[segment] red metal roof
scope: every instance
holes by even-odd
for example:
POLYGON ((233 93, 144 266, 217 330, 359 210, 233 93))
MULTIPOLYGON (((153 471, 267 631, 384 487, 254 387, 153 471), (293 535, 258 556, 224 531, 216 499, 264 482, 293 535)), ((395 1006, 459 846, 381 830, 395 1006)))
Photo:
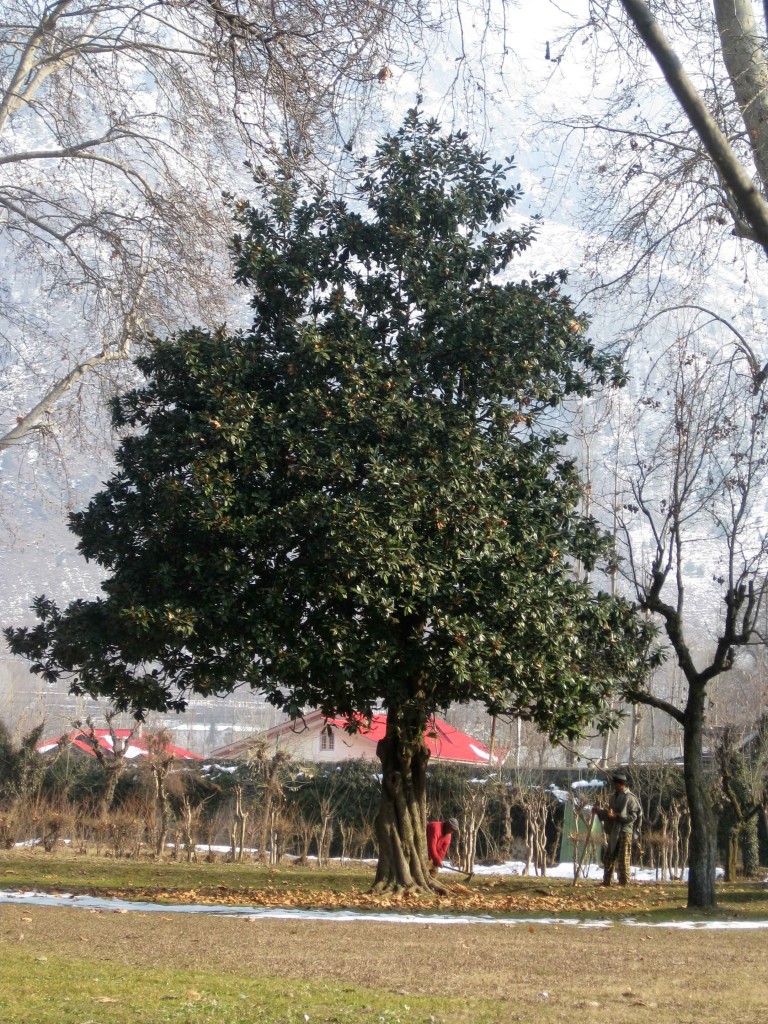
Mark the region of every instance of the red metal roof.
MULTIPOLYGON (((490 761, 490 752, 483 744, 440 719, 433 718, 425 734, 425 740, 432 758, 464 763, 489 765, 490 761)), ((386 729, 386 714, 373 715, 370 727, 363 724, 357 730, 358 735, 375 743, 384 738, 386 729)), ((344 718, 329 718, 328 725, 344 730, 348 720, 344 718)))
MULTIPOLYGON (((67 743, 89 756, 95 756, 90 744, 84 740, 84 730, 79 730, 39 743, 35 749, 40 753, 47 753, 55 750, 67 743)), ((131 735, 131 729, 114 729, 114 737, 126 743, 125 758, 130 759, 148 757, 148 747, 146 737, 137 734, 131 735)), ((182 747, 169 743, 166 749, 178 760, 204 760, 201 756, 182 747)), ((112 752, 113 748, 112 734, 109 729, 94 729, 93 733, 100 747, 107 752, 112 752)))

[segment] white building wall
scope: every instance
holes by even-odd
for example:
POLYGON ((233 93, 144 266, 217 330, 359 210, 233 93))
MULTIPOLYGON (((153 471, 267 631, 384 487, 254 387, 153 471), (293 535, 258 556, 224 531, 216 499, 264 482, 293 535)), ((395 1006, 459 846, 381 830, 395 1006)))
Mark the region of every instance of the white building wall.
POLYGON ((356 735, 351 735, 333 727, 329 733, 323 723, 317 723, 304 731, 299 727, 295 732, 289 729, 284 731, 277 737, 275 749, 288 751, 295 759, 322 762, 335 762, 359 759, 376 760, 375 744, 356 735))

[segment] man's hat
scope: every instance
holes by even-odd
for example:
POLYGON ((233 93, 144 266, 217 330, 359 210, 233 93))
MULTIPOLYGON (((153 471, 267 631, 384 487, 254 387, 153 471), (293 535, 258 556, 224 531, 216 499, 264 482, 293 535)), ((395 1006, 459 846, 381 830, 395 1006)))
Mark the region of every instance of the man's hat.
POLYGON ((449 818, 447 823, 454 832, 458 832, 460 831, 458 819, 454 818, 449 818))
POLYGON ((614 782, 626 785, 628 782, 628 777, 624 772, 618 771, 611 773, 610 777, 612 782, 614 782))

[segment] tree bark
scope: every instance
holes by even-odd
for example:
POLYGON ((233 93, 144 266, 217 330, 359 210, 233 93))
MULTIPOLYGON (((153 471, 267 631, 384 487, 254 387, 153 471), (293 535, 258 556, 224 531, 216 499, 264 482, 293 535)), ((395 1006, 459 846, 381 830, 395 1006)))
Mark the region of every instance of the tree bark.
POLYGON ((758 823, 756 813, 747 820, 743 829, 740 842, 742 859, 745 877, 752 878, 759 876, 760 861, 758 823))
POLYGON ((152 773, 155 791, 156 823, 157 829, 155 843, 155 852, 158 857, 164 854, 169 827, 169 810, 165 782, 168 770, 170 766, 170 761, 152 765, 152 773))
POLYGON ((721 833, 725 833, 728 854, 725 879, 730 882, 736 880, 739 855, 741 852, 745 877, 755 876, 759 868, 759 841, 757 816, 761 807, 756 798, 752 773, 759 778, 765 761, 765 733, 761 722, 759 746, 752 752, 752 763, 748 771, 744 748, 735 742, 732 729, 726 730, 718 750, 722 790, 725 801, 724 812, 721 819, 721 833))
POLYGON ((32 431, 41 429, 47 416, 66 392, 70 390, 75 383, 93 369, 108 362, 128 360, 131 349, 126 347, 112 352, 104 351, 80 363, 69 373, 55 383, 33 408, 17 421, 16 425, 0 438, 0 452, 19 442, 32 431))
POLYGON ((683 737, 684 741, 684 777, 690 820, 688 903, 689 908, 708 909, 716 906, 715 876, 716 870, 716 837, 714 815, 703 764, 703 735, 706 686, 692 684, 689 690, 689 696, 684 719, 683 737))
MULTIPOLYGON (((768 205, 728 142, 722 131, 703 101, 645 2, 641 0, 621 0, 622 6, 657 63, 673 93, 682 107, 718 172, 732 195, 739 212, 739 221, 744 220, 743 230, 768 253, 768 205)), ((737 233, 741 233, 740 223, 736 223, 737 233)))
POLYGON ((426 890, 444 892, 446 887, 431 876, 426 837, 426 770, 429 754, 423 735, 425 723, 417 718, 408 719, 391 709, 387 713, 386 737, 377 743, 377 752, 382 768, 381 802, 375 825, 379 854, 377 869, 373 887, 374 892, 396 892, 426 890))
POLYGON ((764 866, 768 865, 768 857, 766 849, 768 846, 768 807, 762 805, 758 812, 760 824, 758 827, 758 838, 761 839, 759 859, 760 866, 764 866))
POLYGON ((768 184, 768 67, 763 53, 764 41, 758 33, 754 15, 753 0, 715 0, 714 8, 724 62, 737 99, 744 123, 748 132, 758 174, 765 189, 768 184))

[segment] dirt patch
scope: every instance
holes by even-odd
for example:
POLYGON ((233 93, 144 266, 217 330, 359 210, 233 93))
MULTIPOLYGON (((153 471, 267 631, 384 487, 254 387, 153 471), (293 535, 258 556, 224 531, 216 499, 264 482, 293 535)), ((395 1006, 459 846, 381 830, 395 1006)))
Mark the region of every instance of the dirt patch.
POLYGON ((607 1010, 614 1022, 649 1020, 705 1021, 709 1024, 756 1024, 768 1016, 767 932, 689 931, 616 925, 607 929, 581 929, 566 925, 442 925, 188 918, 161 914, 90 912, 74 909, 0 905, 0 942, 23 942, 38 955, 85 956, 99 961, 213 971, 221 974, 358 984, 391 992, 495 999, 507 1007, 499 1020, 530 1019, 513 1016, 515 1008, 546 1002, 552 1010, 557 1003, 564 1009, 564 1019, 573 1019, 573 1009, 580 1009, 580 1021, 603 1018, 607 1010))

